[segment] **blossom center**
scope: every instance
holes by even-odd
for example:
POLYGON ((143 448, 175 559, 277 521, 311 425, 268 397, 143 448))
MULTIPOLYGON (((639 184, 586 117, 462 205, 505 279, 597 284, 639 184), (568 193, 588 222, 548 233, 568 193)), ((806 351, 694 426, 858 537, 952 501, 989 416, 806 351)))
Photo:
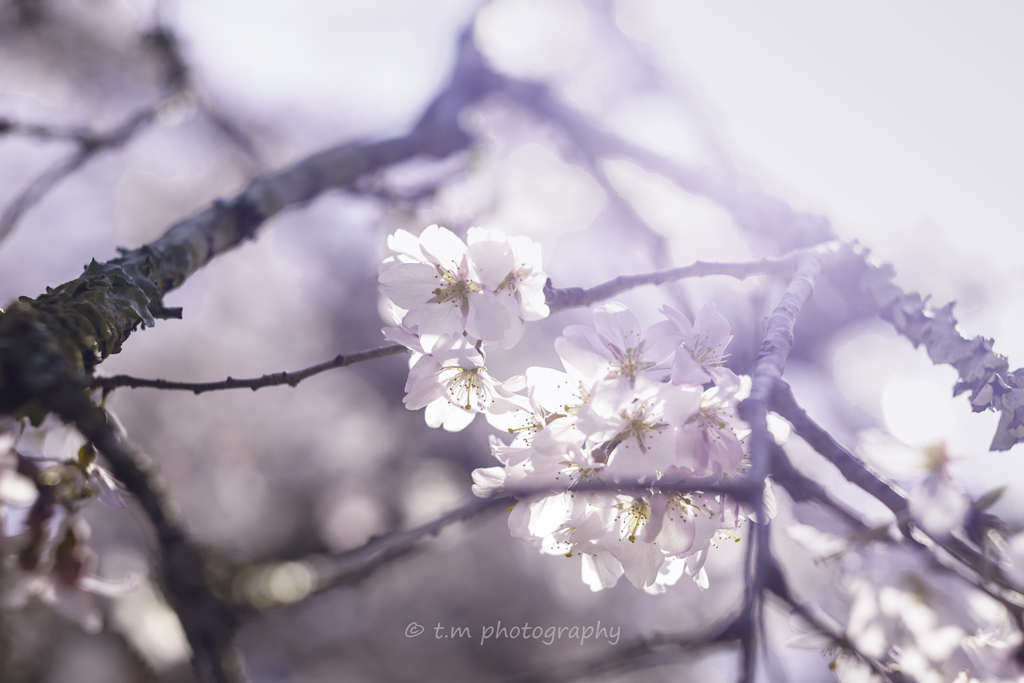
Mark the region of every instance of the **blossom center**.
POLYGON ((450 301, 461 309, 465 309, 468 305, 468 295, 483 290, 481 285, 468 279, 467 273, 461 267, 458 272, 453 272, 439 266, 435 266, 442 278, 444 283, 433 290, 434 297, 430 299, 427 303, 445 303, 450 301))
POLYGON ((498 286, 495 291, 498 292, 508 288, 511 293, 517 293, 521 280, 532 273, 532 268, 524 266, 519 269, 515 269, 510 272, 498 286))
POLYGON ((616 521, 622 521, 623 534, 619 540, 625 537, 632 543, 636 540, 637 533, 650 518, 651 514, 651 507, 643 498, 634 498, 631 502, 617 504, 616 506, 621 512, 616 516, 616 521))
POLYGON ((449 383, 448 390, 453 402, 467 410, 472 410, 474 399, 478 405, 483 406, 490 404, 490 394, 487 384, 486 368, 482 365, 471 368, 453 367, 446 369, 455 370, 455 374, 449 383))
POLYGON ((706 334, 700 334, 692 341, 692 346, 684 342, 683 346, 694 360, 696 362, 703 367, 721 367, 728 355, 722 353, 725 344, 720 344, 717 349, 709 345, 706 334))
POLYGON ((643 371, 652 367, 656 364, 642 359, 642 351, 643 341, 636 347, 627 347, 624 351, 616 346, 610 344, 608 345, 615 359, 606 378, 611 379, 626 375, 632 387, 635 383, 637 375, 643 371))
POLYGON ((622 412, 620 416, 627 421, 626 427, 613 439, 619 442, 624 441, 631 437, 636 439, 641 452, 646 452, 648 447, 647 440, 651 432, 659 432, 670 425, 658 421, 647 414, 650 407, 646 404, 642 404, 631 413, 627 410, 622 412))
POLYGON ((568 461, 562 461, 563 466, 555 476, 555 480, 559 479, 562 474, 566 475, 570 480, 569 489, 571 489, 581 482, 597 478, 603 467, 589 467, 568 461))
POLYGON ((670 521, 674 521, 680 518, 685 520, 694 517, 700 508, 694 504, 690 496, 677 492, 671 492, 666 495, 666 506, 665 515, 670 521))

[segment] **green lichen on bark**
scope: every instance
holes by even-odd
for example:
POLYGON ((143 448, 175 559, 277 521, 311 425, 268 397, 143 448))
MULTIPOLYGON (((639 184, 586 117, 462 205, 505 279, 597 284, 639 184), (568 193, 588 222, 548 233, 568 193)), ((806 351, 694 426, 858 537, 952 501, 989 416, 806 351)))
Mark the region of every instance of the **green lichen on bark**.
POLYGON ((112 354, 119 352, 123 343, 139 325, 152 325, 155 321, 150 308, 152 301, 143 288, 134 282, 120 266, 93 261, 80 276, 35 299, 20 297, 0 318, 0 411, 39 422, 50 411, 69 403, 70 393, 86 391, 93 368, 112 354))
POLYGON ((140 327, 152 326, 158 318, 181 318, 181 310, 164 308, 162 295, 178 286, 213 257, 253 235, 266 216, 243 195, 230 201, 221 201, 205 211, 172 227, 159 240, 104 263, 93 260, 80 276, 35 298, 21 297, 0 318, 0 413, 30 418, 36 424, 52 411, 71 421, 84 409, 80 398, 90 384, 94 368, 112 354, 118 353, 130 334, 140 327))

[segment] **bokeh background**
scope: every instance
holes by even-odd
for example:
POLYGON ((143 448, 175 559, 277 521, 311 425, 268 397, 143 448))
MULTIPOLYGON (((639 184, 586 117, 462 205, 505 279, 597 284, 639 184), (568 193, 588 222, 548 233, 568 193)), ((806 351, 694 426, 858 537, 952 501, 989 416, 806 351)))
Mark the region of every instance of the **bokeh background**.
MULTIPOLYGON (((86 262, 145 244, 174 222, 242 189, 251 177, 342 141, 385 138, 407 130, 450 75, 458 35, 471 24, 479 48, 499 72, 548 84, 559 99, 631 141, 706 174, 728 173, 830 221, 840 238, 859 240, 898 268, 897 283, 943 302, 953 298, 965 333, 990 335, 1015 368, 1024 358, 1024 98, 1019 87, 1024 11, 1018 3, 866 2, 841 5, 805 1, 702 3, 667 0, 432 0, 203 0, 5 0, 0 6, 0 117, 105 130, 158 96, 159 66, 139 37, 160 21, 177 36, 197 87, 121 149, 103 152, 51 192, 0 246, 0 304, 74 278, 86 262), (253 145, 249 154, 220 131, 206 111, 232 123, 253 145)), ((726 209, 624 159, 603 161, 603 185, 551 126, 500 99, 477 105, 460 119, 480 143, 448 161, 410 161, 375 180, 376 194, 334 192, 272 220, 255 240, 218 259, 166 299, 185 316, 134 336, 101 371, 204 382, 298 368, 382 343, 376 271, 388 232, 440 223, 458 231, 479 224, 539 240, 555 286, 587 286, 621 275, 699 259, 736 261, 777 253, 777 243, 745 233, 726 209), (626 200, 648 227, 632 223, 615 194, 626 200), (652 236, 665 238, 671 254, 651 248, 652 236)), ((159 463, 194 537, 237 561, 281 560, 346 551, 378 534, 423 523, 467 499, 472 469, 492 464, 482 423, 456 435, 430 429, 401 403, 406 361, 393 357, 317 376, 294 388, 193 394, 119 389, 110 403, 131 434, 159 463)), ((483 625, 619 625, 623 641, 659 631, 698 633, 739 604, 741 544, 726 543, 710 556, 711 588, 703 593, 686 578, 662 596, 649 596, 627 584, 594 594, 580 581, 578 561, 541 555, 508 534, 503 513, 447 529, 419 552, 385 567, 356 587, 333 590, 249 621, 238 639, 254 682, 482 680, 601 655, 609 645, 478 640, 483 625), (473 640, 434 640, 436 624, 470 627, 473 640), (419 639, 403 635, 413 621, 429 627, 419 639)), ((945 439, 956 473, 975 496, 1003 483, 1010 489, 994 510, 1014 526, 1024 520, 1019 448, 1000 455, 986 452, 998 416, 971 413, 965 397, 951 398, 954 370, 936 367, 880 321, 844 318, 842 296, 824 286, 809 309, 787 376, 811 415, 882 468, 903 453, 892 476, 914 481, 916 448, 945 439)), ((104 604, 106 629, 92 636, 40 606, 1 615, 5 681, 193 681, 179 624, 149 581, 130 596, 104 604)), ((748 369, 781 282, 709 280, 622 296, 648 324, 664 302, 693 311, 714 299, 734 324, 733 367, 748 369)), ((146 570, 154 545, 138 514, 95 509, 90 515, 101 576, 146 570)), ((72 148, 69 142, 0 136, 0 205, 72 148)), ((784 612, 772 611, 767 672, 791 681, 832 680, 820 653, 784 647, 793 634, 784 612)), ((565 312, 531 327, 519 348, 490 364, 498 377, 557 360, 550 342, 565 325, 589 321, 587 312, 565 312)), ((609 678, 632 681, 730 679, 736 659, 727 652, 609 678)), ((778 548, 808 594, 829 606, 830 584, 823 571, 783 538, 778 548)), ((789 444, 800 466, 870 515, 885 515, 843 484, 836 473, 793 439, 789 444)))

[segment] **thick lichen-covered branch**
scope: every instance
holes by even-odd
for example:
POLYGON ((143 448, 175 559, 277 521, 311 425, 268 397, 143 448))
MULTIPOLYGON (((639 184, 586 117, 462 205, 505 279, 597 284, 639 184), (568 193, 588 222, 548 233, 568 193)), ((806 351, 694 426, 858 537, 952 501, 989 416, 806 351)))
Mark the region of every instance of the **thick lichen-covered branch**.
POLYGON ((187 582, 177 584, 178 571, 203 574, 201 558, 185 540, 184 531, 170 523, 172 507, 151 475, 152 465, 137 458, 103 424, 86 394, 94 367, 115 352, 139 326, 153 325, 157 318, 180 317, 181 311, 165 309, 161 298, 218 255, 254 236, 260 225, 285 208, 306 202, 329 190, 352 186, 360 177, 416 155, 445 156, 468 146, 470 139, 457 124, 458 112, 488 91, 487 72, 468 35, 463 37, 454 75, 450 85, 437 96, 410 134, 379 142, 347 144, 316 154, 286 169, 256 178, 243 192, 171 227, 156 241, 105 263, 93 261, 81 276, 34 299, 22 297, 0 316, 0 413, 28 417, 37 423, 50 411, 75 424, 110 460, 115 474, 138 499, 159 533, 167 588, 186 628, 194 652, 196 669, 203 681, 232 681, 234 668, 224 665, 233 631, 227 619, 198 620, 189 625, 191 600, 196 599, 201 609, 219 602, 212 593, 190 594, 187 582))
MULTIPOLYGON (((200 681, 240 682, 245 680, 238 655, 233 645, 238 618, 211 586, 209 562, 202 552, 187 536, 166 490, 166 485, 148 456, 113 431, 101 410, 85 402, 74 417, 75 424, 107 460, 113 473, 135 497, 155 528, 162 555, 160 578, 169 602, 178 614, 193 651, 193 664, 200 681)), ((70 418, 72 409, 66 406, 63 413, 70 418)))

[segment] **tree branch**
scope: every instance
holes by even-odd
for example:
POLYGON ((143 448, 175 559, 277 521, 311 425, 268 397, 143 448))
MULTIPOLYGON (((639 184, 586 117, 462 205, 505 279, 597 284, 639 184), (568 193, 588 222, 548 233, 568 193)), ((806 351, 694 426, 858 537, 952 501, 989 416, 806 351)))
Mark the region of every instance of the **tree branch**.
POLYGON ((20 122, 5 118, 0 118, 0 136, 7 135, 19 135, 36 138, 44 141, 55 140, 70 140, 82 145, 87 145, 98 137, 95 133, 83 127, 68 127, 20 122))
POLYGON ((718 173, 688 168, 644 147, 632 143, 612 133, 590 118, 563 105, 543 85, 502 77, 503 83, 501 89, 522 106, 556 125, 571 142, 594 158, 620 158, 632 161, 649 171, 663 176, 685 191, 710 199, 730 212, 741 227, 749 232, 777 240, 783 252, 811 246, 835 239, 835 235, 827 218, 798 211, 784 201, 767 193, 751 180, 739 177, 729 170, 718 173))
POLYGON ((193 652, 193 665, 200 680, 218 683, 239 683, 245 680, 237 653, 232 644, 237 626, 236 618, 208 583, 208 566, 200 550, 187 538, 174 504, 168 496, 166 485, 149 457, 113 430, 103 411, 81 396, 81 400, 61 407, 62 416, 72 421, 106 458, 113 474, 135 497, 155 528, 161 551, 161 578, 168 598, 180 618, 193 652))
POLYGON ((472 498, 458 508, 414 529, 389 533, 372 539, 359 548, 335 555, 318 555, 294 562, 277 562, 243 569, 236 578, 233 591, 237 602, 246 610, 260 610, 301 601, 332 588, 357 584, 387 564, 414 551, 424 540, 436 535, 444 528, 452 524, 472 519, 490 510, 513 502, 507 497, 490 499, 472 498), (285 596, 269 595, 262 587, 267 584, 266 579, 284 567, 290 567, 298 564, 309 579, 304 589, 285 596))
POLYGON ((775 258, 766 258, 745 262, 723 263, 697 261, 685 266, 652 273, 622 276, 590 288, 555 288, 549 283, 545 290, 547 303, 552 312, 577 307, 589 306, 634 288, 647 285, 659 285, 686 278, 724 275, 741 279, 760 274, 780 274, 793 272, 802 258, 809 255, 823 254, 828 250, 839 249, 841 243, 835 242, 810 250, 800 250, 775 258))
MULTIPOLYGON (((75 424, 109 460, 115 475, 138 498, 160 541, 167 591, 182 620, 196 658, 196 670, 202 681, 235 681, 233 662, 219 655, 229 651, 232 621, 203 582, 203 559, 176 522, 152 463, 115 437, 85 395, 93 369, 120 346, 139 325, 153 325, 157 318, 180 317, 181 311, 164 309, 161 298, 212 259, 251 237, 265 220, 287 207, 304 203, 328 190, 350 186, 361 176, 417 155, 445 156, 468 145, 471 139, 458 127, 458 113, 490 89, 490 80, 468 32, 462 36, 453 80, 434 100, 410 134, 379 142, 346 144, 312 156, 284 170, 255 178, 244 192, 170 228, 160 239, 104 264, 93 261, 82 276, 33 299, 23 297, 0 316, 0 413, 30 417, 37 425, 50 411, 75 424)), ((152 112, 140 115, 111 135, 112 142, 122 141, 152 116, 152 112)))
POLYGON ((681 656, 728 646, 739 639, 736 620, 732 620, 701 635, 657 633, 615 647, 612 651, 588 660, 535 669, 529 672, 509 676, 502 679, 505 683, 557 683, 582 679, 589 680, 614 673, 639 670, 678 663, 681 656))
POLYGON ((895 514, 898 520, 903 520, 909 517, 909 507, 905 492, 896 485, 886 480, 866 464, 843 447, 809 417, 807 413, 796 402, 791 389, 783 380, 775 383, 770 399, 771 409, 787 420, 792 425, 794 432, 810 445, 813 449, 834 464, 846 479, 859 487, 880 501, 895 514))
POLYGON ((835 646, 857 657, 867 664, 877 676, 891 683, 909 683, 906 678, 898 671, 892 671, 873 658, 861 652, 831 621, 817 605, 807 602, 799 603, 790 591, 781 572, 776 566, 776 580, 770 589, 777 597, 792 608, 793 612, 799 616, 817 631, 831 640, 835 646))
POLYGON ((94 377, 91 388, 101 388, 107 393, 117 387, 148 388, 191 391, 196 395, 210 391, 247 388, 255 391, 264 387, 286 385, 294 387, 306 379, 332 369, 350 366, 356 363, 399 354, 409 350, 405 347, 397 344, 345 355, 341 354, 332 359, 298 371, 274 373, 251 379, 234 379, 230 377, 220 382, 194 383, 141 378, 125 375, 119 375, 107 377, 94 377))
POLYGON ((954 397, 969 391, 972 410, 976 412, 992 410, 1001 412, 1001 418, 989 450, 1005 451, 1024 440, 1024 368, 1010 372, 1007 358, 993 350, 995 340, 978 336, 969 339, 964 337, 953 314, 954 301, 938 308, 928 305, 928 299, 915 292, 907 293, 894 283, 895 270, 891 265, 873 262, 867 249, 858 246, 857 251, 861 258, 851 273, 844 274, 849 291, 860 291, 872 311, 891 324, 897 332, 911 341, 914 346, 924 345, 933 364, 949 364, 957 371, 959 378, 953 390, 954 397))
POLYGON ((995 562, 959 538, 953 537, 941 540, 930 535, 918 526, 911 528, 912 519, 906 494, 895 485, 887 481, 838 443, 826 432, 809 418, 807 414, 796 402, 788 385, 779 380, 772 395, 772 409, 791 423, 795 433, 802 438, 816 451, 835 465, 846 479, 879 500, 895 515, 901 530, 908 542, 914 542, 913 532, 930 539, 931 544, 923 545, 934 553, 934 548, 941 548, 975 574, 974 585, 987 592, 1008 607, 1018 621, 1024 619, 1024 615, 1018 605, 1024 598, 1024 589, 1013 582, 995 562), (1008 591, 1013 599, 1008 599, 1002 591, 1008 591), (996 588, 988 587, 985 583, 991 583, 996 588))
POLYGON ((767 476, 774 469, 773 462, 777 447, 767 427, 768 399, 775 384, 782 376, 786 360, 794 342, 794 329, 799 311, 813 294, 814 282, 826 258, 841 252, 842 244, 832 243, 824 247, 799 254, 795 273, 773 312, 766 321, 765 332, 753 369, 751 395, 739 404, 739 414, 751 427, 749 455, 752 466, 744 479, 751 489, 757 491, 755 536, 748 542, 745 563, 746 584, 741 618, 747 627, 741 640, 742 662, 740 683, 753 683, 756 663, 756 639, 759 632, 763 607, 763 591, 767 586, 774 563, 770 548, 770 523, 764 503, 764 487, 767 476))
POLYGON ((500 491, 492 498, 472 498, 460 507, 412 530, 391 532, 371 540, 359 548, 332 556, 316 555, 298 561, 311 576, 305 590, 278 600, 261 592, 260 587, 267 584, 265 579, 284 566, 294 564, 291 560, 242 569, 236 581, 235 597, 245 609, 264 609, 282 604, 294 603, 331 588, 356 584, 387 564, 414 551, 418 545, 451 524, 469 520, 498 507, 514 505, 533 497, 557 495, 561 493, 610 492, 629 494, 650 494, 652 490, 718 494, 746 502, 752 499, 752 492, 744 482, 725 484, 701 477, 677 482, 650 481, 624 485, 595 481, 582 483, 567 489, 554 489, 550 487, 512 488, 500 491))
MULTIPOLYGON (((57 163, 29 183, 0 214, 0 243, 13 231, 20 218, 62 180, 76 171, 102 151, 115 149, 121 146, 154 119, 161 106, 167 101, 165 97, 158 102, 134 113, 121 124, 106 134, 92 135, 83 132, 66 136, 79 141, 79 150, 69 157, 57 163)), ((37 136, 45 137, 37 134, 42 131, 36 128, 37 136)))

